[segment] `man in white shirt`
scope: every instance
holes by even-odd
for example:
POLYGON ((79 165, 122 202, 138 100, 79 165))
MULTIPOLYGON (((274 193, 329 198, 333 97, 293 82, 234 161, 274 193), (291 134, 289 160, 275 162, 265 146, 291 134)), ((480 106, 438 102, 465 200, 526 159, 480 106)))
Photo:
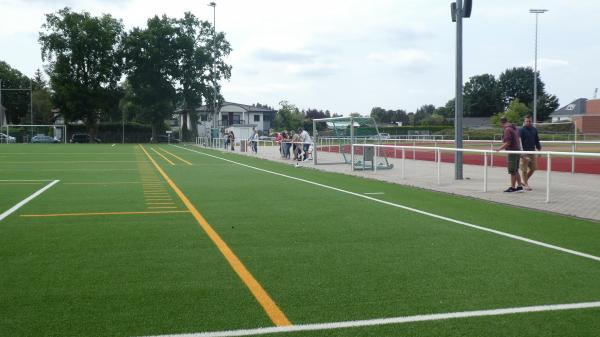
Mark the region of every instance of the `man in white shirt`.
POLYGON ((308 132, 301 127, 297 130, 300 134, 300 140, 303 144, 304 160, 308 160, 308 154, 309 148, 312 142, 312 139, 308 132))

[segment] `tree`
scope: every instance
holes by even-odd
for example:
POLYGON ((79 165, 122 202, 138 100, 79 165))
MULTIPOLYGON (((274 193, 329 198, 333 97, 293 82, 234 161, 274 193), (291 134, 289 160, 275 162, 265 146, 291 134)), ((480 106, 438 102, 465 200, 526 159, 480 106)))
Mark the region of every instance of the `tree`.
POLYGON ((152 139, 156 141, 158 132, 164 128, 164 120, 173 113, 177 95, 175 84, 180 75, 179 59, 180 55, 178 48, 179 28, 176 21, 163 15, 162 17, 155 16, 147 21, 146 29, 135 28, 130 32, 124 41, 124 53, 126 60, 125 68, 128 75, 127 79, 130 86, 130 94, 128 101, 139 108, 138 118, 152 125, 152 139))
MULTIPOLYGON (((179 92, 182 102, 183 122, 182 127, 184 138, 188 139, 190 135, 187 123, 187 114, 191 115, 192 122, 198 119, 193 109, 204 101, 208 102, 210 106, 214 107, 214 90, 217 90, 217 100, 222 102, 223 98, 219 95, 220 87, 213 87, 213 80, 226 79, 231 78, 231 66, 224 63, 224 58, 230 54, 232 48, 223 33, 214 34, 214 27, 206 21, 199 21, 193 14, 186 12, 183 18, 174 22, 179 26, 177 41, 180 57, 180 75, 178 79, 180 86, 179 92)), ((192 123, 192 134, 196 133, 196 123, 192 123)))
POLYGON ((67 120, 83 120, 92 136, 95 135, 98 122, 107 112, 116 109, 116 99, 118 83, 122 73, 122 60, 121 45, 124 35, 122 22, 107 14, 100 17, 93 17, 87 12, 72 12, 70 8, 66 7, 55 13, 46 15, 46 23, 42 25, 43 30, 39 35, 39 39, 42 49, 42 59, 48 62, 47 68, 52 88, 54 92, 53 99, 56 106, 60 108, 67 120))
POLYGON ((34 120, 34 124, 40 123, 43 124, 47 124, 51 122, 53 117, 54 117, 52 111, 53 105, 51 101, 51 93, 48 87, 48 84, 39 68, 37 69, 32 80, 32 104, 33 104, 32 108, 35 119, 34 120))
POLYGON ((423 105, 422 107, 418 108, 414 116, 414 122, 415 124, 419 124, 426 120, 434 113, 436 109, 434 105, 429 104, 427 105, 423 105))
POLYGON ((510 103, 509 106, 505 112, 500 112, 492 116, 491 120, 492 124, 496 125, 500 125, 500 117, 505 116, 510 123, 521 124, 525 117, 530 114, 531 110, 527 105, 519 101, 519 99, 516 99, 510 103))
POLYGON ((559 102, 558 98, 554 95, 549 94, 545 93, 541 96, 538 96, 538 103, 537 120, 540 121, 550 120, 550 114, 557 110, 559 106, 559 102))
POLYGON ((4 90, 1 92, 2 98, 1 104, 6 110, 6 116, 8 124, 20 124, 24 122, 25 116, 29 114, 30 104, 30 92, 23 90, 23 91, 5 90, 7 89, 28 89, 30 86, 30 79, 3 61, 0 61, 0 74, 1 86, 4 90))
POLYGON ((274 122, 274 128, 281 130, 295 130, 302 126, 304 117, 297 107, 287 101, 282 101, 278 104, 282 107, 277 111, 274 122))
POLYGON ((443 118, 454 118, 455 116, 455 99, 450 99, 444 106, 436 108, 434 112, 434 113, 440 115, 445 117, 443 118))
POLYGON ((464 87, 464 116, 469 117, 490 117, 499 111, 503 108, 498 82, 492 74, 484 74, 471 77, 464 87))
MULTIPOLYGON (((534 77, 534 72, 532 68, 528 67, 510 68, 500 75, 499 81, 499 85, 505 106, 516 99, 525 104, 531 109, 533 109, 533 86, 532 81, 534 77)), ((549 115, 559 106, 558 100, 556 97, 545 92, 545 86, 538 73, 537 80, 538 114, 537 119, 540 121, 547 119, 549 115)))

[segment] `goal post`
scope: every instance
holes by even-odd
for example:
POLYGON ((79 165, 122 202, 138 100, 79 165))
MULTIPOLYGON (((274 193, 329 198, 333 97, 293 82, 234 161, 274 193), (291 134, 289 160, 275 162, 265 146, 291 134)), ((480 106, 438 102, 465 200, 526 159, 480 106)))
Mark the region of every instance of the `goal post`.
POLYGON ((360 142, 362 144, 381 144, 381 138, 375 120, 371 117, 336 117, 332 118, 313 119, 313 123, 313 160, 315 165, 330 164, 354 164, 355 169, 383 169, 388 169, 394 166, 388 162, 385 149, 377 149, 375 156, 369 156, 370 163, 367 166, 365 156, 355 156, 352 152, 352 145, 360 142))
POLYGON ((21 143, 67 143, 66 134, 67 136, 67 126, 63 124, 40 124, 36 125, 20 124, 7 124, 1 127, 1 132, 7 135, 5 142, 4 138, 2 142, 21 143))

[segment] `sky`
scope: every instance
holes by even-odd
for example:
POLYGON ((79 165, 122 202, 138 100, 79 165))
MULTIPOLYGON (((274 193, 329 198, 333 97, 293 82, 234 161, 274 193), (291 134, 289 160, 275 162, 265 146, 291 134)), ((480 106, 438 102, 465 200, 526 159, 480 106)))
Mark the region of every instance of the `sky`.
MULTIPOLYGON (((443 105, 455 95, 456 25, 450 20, 450 0, 301 0, 216 0, 216 28, 225 34, 233 49, 226 62, 233 66, 231 80, 221 81, 223 95, 227 101, 245 104, 262 103, 278 109, 280 101, 287 101, 301 109, 317 109, 345 115, 355 112, 368 115, 372 108, 403 109, 410 112, 425 104, 443 105)), ((539 15, 538 48, 538 70, 548 93, 556 95, 562 107, 578 98, 593 98, 595 88, 600 87, 600 40, 597 35, 600 27, 600 0, 473 0, 472 16, 463 20, 463 75, 465 82, 472 76, 489 73, 497 77, 508 68, 534 65, 535 35, 535 15, 528 12, 532 8, 542 8, 550 11, 539 15)), ((213 21, 213 8, 208 6, 208 0, 193 1, 175 0, 164 1, 142 0, 0 0, 0 59, 27 76, 32 76, 36 69, 43 67, 38 39, 46 15, 67 6, 76 11, 87 11, 94 15, 109 14, 122 20, 125 28, 144 27, 148 18, 162 14, 179 18, 188 10, 202 20, 213 21)))

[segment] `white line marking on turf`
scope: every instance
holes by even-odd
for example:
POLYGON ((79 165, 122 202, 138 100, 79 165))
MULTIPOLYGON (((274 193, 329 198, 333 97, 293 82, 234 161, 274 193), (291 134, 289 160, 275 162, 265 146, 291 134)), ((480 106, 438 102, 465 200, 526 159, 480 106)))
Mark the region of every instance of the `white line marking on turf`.
POLYGON ((367 192, 362 194, 369 195, 382 195, 386 193, 383 192, 367 192))
POLYGON ((279 176, 299 181, 329 189, 352 195, 380 203, 399 208, 420 214, 480 230, 539 246, 578 256, 586 258, 600 262, 600 257, 589 254, 534 240, 524 237, 480 226, 451 218, 431 213, 410 207, 378 199, 342 189, 295 177, 255 167, 213 155, 179 146, 176 147, 200 154, 225 161, 238 165, 279 176))
POLYGON ((598 308, 600 307, 600 302, 583 302, 585 303, 562 304, 520 307, 485 310, 456 312, 398 317, 351 321, 309 324, 303 324, 281 327, 274 327, 236 330, 181 334, 161 335, 152 337, 222 337, 245 336, 280 333, 306 331, 316 331, 351 328, 377 326, 395 324, 442 320, 461 318, 492 316, 553 311, 598 308))
POLYGON ((50 183, 44 187, 40 189, 31 195, 0 215, 0 221, 7 217, 14 212, 27 203, 59 182, 59 180, 55 180, 50 183))

